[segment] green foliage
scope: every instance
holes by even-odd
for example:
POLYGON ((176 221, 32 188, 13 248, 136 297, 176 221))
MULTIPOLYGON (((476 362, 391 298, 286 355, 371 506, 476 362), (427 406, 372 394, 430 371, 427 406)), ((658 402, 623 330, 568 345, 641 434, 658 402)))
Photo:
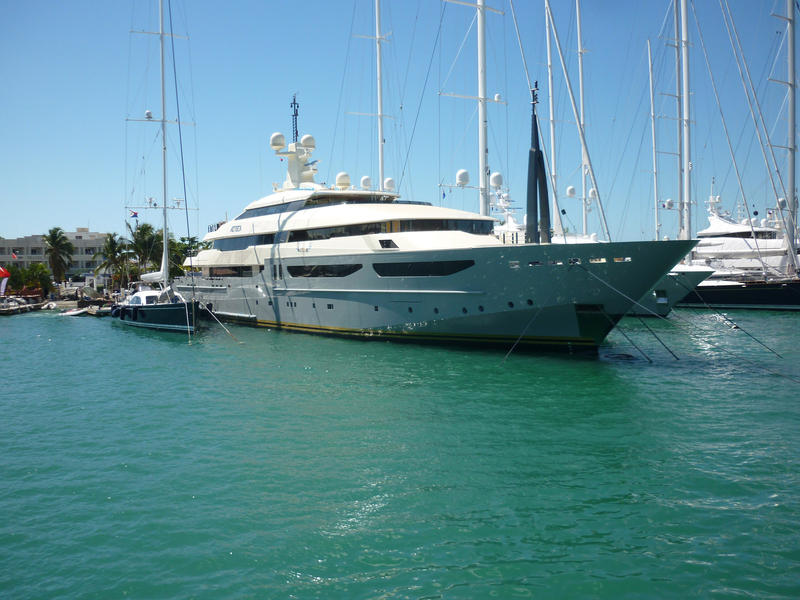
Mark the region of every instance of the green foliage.
POLYGON ((43 263, 33 263, 25 270, 24 277, 25 287, 41 288, 43 295, 47 295, 52 287, 50 270, 43 263))
POLYGON ((159 265, 162 248, 160 236, 150 223, 142 223, 134 229, 128 223, 128 229, 130 237, 128 244, 128 248, 133 258, 135 259, 140 271, 145 271, 153 265, 159 265))
POLYGON ((60 227, 53 227, 47 234, 42 237, 45 245, 45 254, 48 258, 48 263, 56 281, 63 281, 67 269, 72 263, 72 255, 74 252, 74 246, 60 227))
POLYGON ((26 268, 14 264, 7 268, 10 274, 7 286, 7 292, 17 292, 21 291, 25 288, 41 288, 43 295, 47 295, 52 287, 51 275, 47 266, 41 263, 34 263, 26 268))
POLYGON ((120 237, 115 233, 111 233, 106 236, 103 246, 98 253, 94 255, 93 259, 103 258, 103 261, 99 264, 95 270, 95 276, 102 271, 110 273, 112 277, 112 281, 116 281, 121 286, 127 285, 129 272, 128 264, 131 253, 128 240, 120 237))
POLYGON ((21 267, 15 264, 12 264, 6 268, 9 272, 9 279, 7 285, 7 290, 20 290, 24 286, 25 280, 25 272, 21 267))

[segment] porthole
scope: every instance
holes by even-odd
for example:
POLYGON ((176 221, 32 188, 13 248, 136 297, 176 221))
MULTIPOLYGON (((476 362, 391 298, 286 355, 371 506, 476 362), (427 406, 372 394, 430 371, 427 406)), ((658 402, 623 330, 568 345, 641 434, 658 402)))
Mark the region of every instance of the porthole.
POLYGON ((439 314, 439 309, 435 307, 434 310, 434 314, 439 314))
POLYGON ((510 301, 508 303, 508 307, 510 308, 514 308, 514 303, 510 301))
POLYGON ((468 314, 466 313, 468 312, 466 307, 462 307, 462 311, 464 314, 468 314))
POLYGON ((480 312, 484 312, 484 308, 481 304, 480 306, 479 304, 478 309, 480 312))
POLYGON ((413 308, 409 306, 408 308, 408 312, 411 313, 413 312, 413 308))
POLYGON ((527 303, 530 307, 531 306, 533 305, 533 300, 531 299, 527 299, 527 303))

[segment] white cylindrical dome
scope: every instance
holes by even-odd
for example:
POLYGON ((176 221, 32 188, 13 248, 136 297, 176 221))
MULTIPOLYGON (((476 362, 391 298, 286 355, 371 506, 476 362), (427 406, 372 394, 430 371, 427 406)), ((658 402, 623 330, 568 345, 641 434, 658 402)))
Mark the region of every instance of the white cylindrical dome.
POLYGON ((503 183, 503 177, 501 173, 497 172, 493 172, 490 176, 489 180, 490 186, 494 188, 498 188, 502 187, 503 183))
POLYGON ((315 149, 316 147, 315 138, 311 135, 307 134, 302 136, 300 141, 301 145, 309 149, 315 149))
POLYGON ((664 204, 664 207, 667 209, 672 210, 674 207, 674 203, 672 199, 667 199, 664 204))
POLYGON ((591 188, 589 191, 589 198, 592 199, 597 199, 597 192, 595 188, 591 188))
POLYGON ((270 137, 270 146, 273 150, 277 152, 281 150, 286 147, 285 139, 284 135, 279 132, 274 132, 270 137))
POLYGON ((371 181, 370 177, 365 175, 361 178, 360 182, 361 188, 366 190, 371 188, 371 181))
POLYGON ((777 206, 782 210, 786 208, 787 204, 785 198, 779 198, 777 202, 777 206))
POLYGON ((469 184, 469 174, 467 170, 463 169, 456 172, 456 184, 461 187, 463 187, 469 184))
POLYGON ((389 177, 387 177, 386 179, 385 177, 383 184, 384 190, 389 191, 391 192, 395 190, 395 182, 393 178, 389 177))
POLYGON ((575 187, 570 185, 566 189, 566 196, 572 198, 576 197, 576 192, 575 187))
POLYGON ((145 119, 150 120, 152 119, 152 113, 150 110, 146 110, 145 113, 145 119))
POLYGON ((335 184, 338 189, 345 189, 349 188, 351 184, 349 174, 345 172, 341 172, 336 175, 335 184))

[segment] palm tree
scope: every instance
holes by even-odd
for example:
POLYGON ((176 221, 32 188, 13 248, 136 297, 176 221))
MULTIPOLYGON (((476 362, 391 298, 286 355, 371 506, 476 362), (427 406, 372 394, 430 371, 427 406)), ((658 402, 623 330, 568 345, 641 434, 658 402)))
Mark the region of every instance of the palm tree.
POLYGON ((47 255, 50 268, 54 276, 55 281, 59 282, 64 280, 66 270, 72 263, 72 255, 74 252, 74 246, 60 227, 53 227, 47 234, 42 237, 46 248, 44 253, 47 255))
POLYGON ((126 265, 129 252, 127 248, 127 240, 118 236, 115 232, 106 235, 102 249, 93 256, 94 260, 102 256, 103 260, 95 269, 95 276, 101 271, 111 272, 112 279, 117 276, 121 276, 126 265))
POLYGON ((161 254, 161 246, 156 232, 151 224, 143 223, 133 229, 130 224, 127 225, 130 235, 130 240, 128 247, 131 253, 136 260, 140 270, 147 269, 151 263, 157 262, 161 254))

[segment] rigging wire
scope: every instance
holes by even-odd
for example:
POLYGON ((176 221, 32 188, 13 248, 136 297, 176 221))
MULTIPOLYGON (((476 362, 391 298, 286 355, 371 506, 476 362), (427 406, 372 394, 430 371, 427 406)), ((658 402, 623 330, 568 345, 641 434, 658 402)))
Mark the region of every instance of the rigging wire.
MULTIPOLYGON (((180 151, 179 151, 181 170, 181 177, 184 201, 184 209, 187 232, 187 238, 190 238, 190 228, 189 219, 188 200, 186 188, 185 165, 183 143, 182 129, 176 63, 174 41, 174 35, 172 13, 172 0, 168 0, 168 12, 169 18, 171 50, 173 73, 173 80, 175 92, 176 112, 178 134, 180 151)), ((195 291, 194 271, 191 253, 191 248, 189 251, 190 274, 192 291, 192 300, 195 301, 195 291)), ((165 273, 165 278, 169 279, 169 265, 166 266, 165 273)), ((187 333, 188 331, 188 303, 185 303, 187 307, 187 333)), ((166 119, 166 114, 161 116, 166 119)), ((164 243, 168 243, 167 239, 164 243)))
MULTIPOLYGON (((782 377, 795 383, 800 383, 800 379, 765 366, 748 357, 739 355, 724 347, 707 342, 715 348, 730 355, 737 360, 748 363, 754 367, 762 369, 768 373, 782 377)), ((576 264, 571 266, 577 266, 615 292, 637 305, 643 308, 655 316, 668 323, 674 322, 650 311, 618 289, 600 277, 579 264, 576 264)), ((782 355, 759 340, 728 317, 720 313, 714 313, 714 316, 739 330, 778 357, 783 359, 782 355)), ((688 320, 678 317, 678 321, 682 326, 689 327, 693 326, 688 320)), ((688 287, 681 283, 685 287, 688 291, 688 287)))
POLYGON ((440 14, 440 18, 436 36, 427 69, 414 121, 412 128, 408 146, 398 182, 398 188, 401 186, 404 179, 410 153, 423 102, 425 92, 427 88, 431 70, 436 52, 436 48, 439 42, 445 12, 446 4, 443 3, 440 14))
POLYGON ((356 0, 353 0, 353 8, 351 16, 350 30, 347 39, 347 43, 345 55, 345 62, 341 79, 335 114, 334 129, 332 142, 330 148, 328 164, 325 180, 330 181, 331 170, 333 167, 333 154, 334 154, 339 122, 345 87, 346 76, 348 68, 350 55, 350 48, 353 35, 354 26, 356 15, 356 0))

